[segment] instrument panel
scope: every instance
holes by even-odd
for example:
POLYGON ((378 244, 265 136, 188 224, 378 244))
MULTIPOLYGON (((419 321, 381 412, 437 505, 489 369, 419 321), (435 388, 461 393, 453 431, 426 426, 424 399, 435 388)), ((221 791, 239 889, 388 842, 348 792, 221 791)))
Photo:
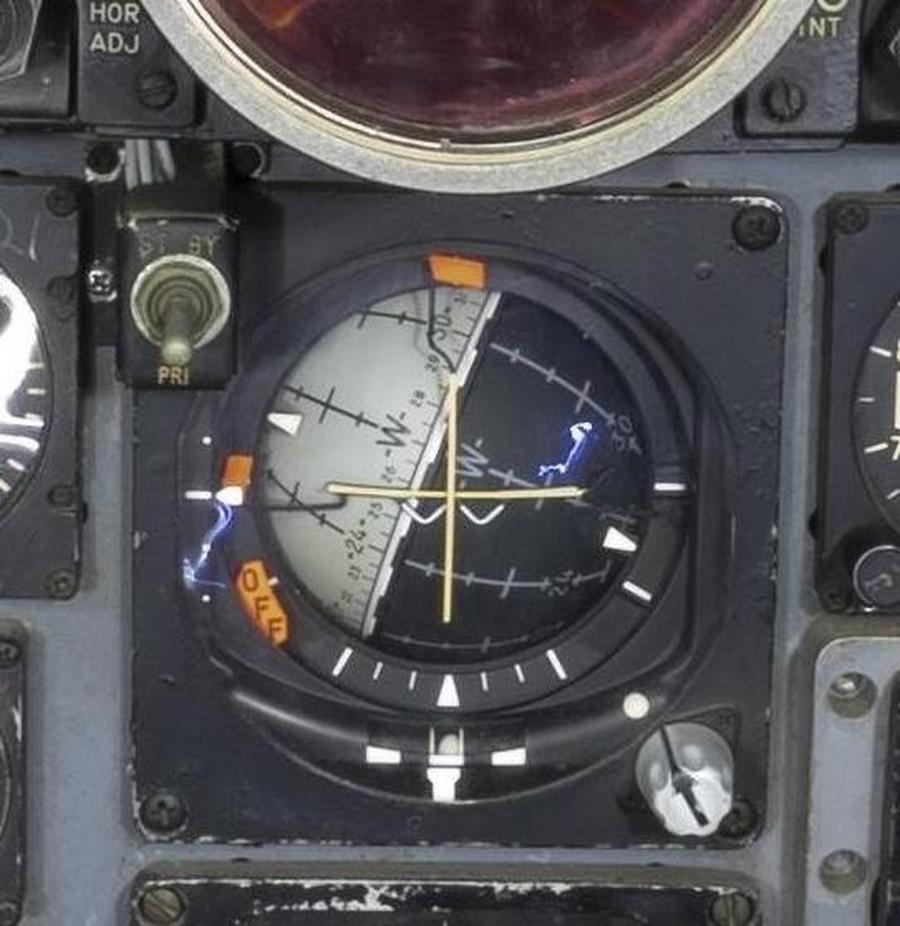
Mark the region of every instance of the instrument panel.
POLYGON ((0 660, 0 926, 193 926, 232 923, 639 924, 889 926, 895 907, 895 651, 900 605, 900 288, 892 255, 898 217, 895 147, 900 129, 900 34, 888 0, 675 0, 663 11, 646 2, 502 0, 416 4, 403 0, 0 0, 0 660))
MULTIPOLYGON (((241 331, 242 370, 225 391, 149 390, 136 394, 134 548, 136 806, 146 809, 161 794, 179 796, 178 837, 323 838, 370 842, 386 829, 393 841, 597 844, 711 837, 729 846, 745 841, 762 812, 768 638, 758 630, 771 612, 772 521, 775 508, 777 417, 764 435, 728 410, 775 403, 783 321, 784 238, 777 234, 765 250, 735 247, 732 226, 748 205, 727 197, 616 198, 605 205, 563 198, 484 203, 474 217, 468 200, 441 203, 418 221, 455 228, 455 240, 410 242, 407 227, 412 201, 368 193, 322 196, 274 189, 241 228, 245 260, 254 261, 257 236, 276 210, 300 241, 319 223, 347 224, 368 213, 374 226, 331 254, 310 251, 285 280, 240 275, 258 312, 241 331), (688 296, 673 300, 663 280, 647 292, 634 251, 589 258, 584 243, 624 221, 653 250, 657 231, 683 215, 697 231, 683 246, 717 264, 715 283, 691 271, 688 296), (648 806, 630 775, 658 716, 672 718, 661 743, 710 756, 712 791, 704 774, 648 806), (745 320, 744 342, 763 381, 720 367, 708 308, 750 277, 758 282, 760 311, 745 320), (558 229, 568 260, 526 247, 527 229, 536 218, 558 229), (215 724, 227 730, 228 770, 198 734, 215 724), (575 822, 562 809, 578 793, 604 809, 575 822), (731 837, 716 832, 737 804, 756 808, 731 837), (171 737, 189 744, 183 760, 202 774, 173 771, 171 737), (268 754, 266 789, 252 787, 254 754, 268 754), (697 383, 689 344, 697 346, 713 379, 697 383), (238 780, 257 794, 238 810, 228 797, 238 780), (287 795, 298 786, 317 800, 286 810, 287 795), (491 245, 465 244, 476 224, 494 235, 491 245), (742 648, 715 645, 724 625, 742 648), (195 691, 188 701, 171 700, 171 685, 195 691), (737 584, 696 582, 712 570, 737 584), (172 559, 170 524, 178 524, 178 555, 172 559), (755 697, 743 687, 751 672, 759 679, 755 697), (724 541, 737 523, 733 559, 724 541), (365 814, 343 812, 349 797, 365 814), (743 684, 729 667, 741 659, 743 684)), ((640 761, 652 783, 659 752, 651 747, 640 761)), ((173 834, 142 813, 142 826, 157 839, 173 834)), ((782 228, 777 203, 756 203, 777 225, 782 228)))

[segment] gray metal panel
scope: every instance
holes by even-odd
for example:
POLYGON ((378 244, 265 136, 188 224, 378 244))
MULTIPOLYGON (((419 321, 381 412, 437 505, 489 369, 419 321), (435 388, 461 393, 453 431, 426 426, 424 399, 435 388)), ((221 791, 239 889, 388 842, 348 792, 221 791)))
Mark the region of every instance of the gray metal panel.
MULTIPOLYGON (((781 548, 770 815, 762 838, 750 849, 724 853, 683 850, 623 852, 305 847, 187 847, 143 846, 131 827, 128 778, 128 724, 129 620, 122 587, 128 487, 123 394, 113 378, 113 352, 102 350, 86 410, 86 490, 90 513, 85 538, 86 573, 83 593, 67 604, 0 602, 0 616, 23 618, 32 628, 29 885, 26 926, 115 926, 124 921, 127 885, 142 867, 156 860, 215 861, 240 856, 257 861, 316 863, 316 874, 338 879, 366 862, 392 862, 409 877, 443 870, 480 875, 482 866, 537 865, 548 879, 579 867, 661 864, 741 873, 759 880, 767 925, 798 926, 795 904, 799 902, 805 788, 800 751, 812 678, 789 678, 788 665, 819 618, 812 586, 812 540, 806 525, 813 506, 819 328, 817 212, 836 190, 882 190, 897 180, 896 151, 869 147, 832 153, 711 156, 659 156, 605 179, 604 186, 639 187, 686 181, 702 187, 768 189, 786 201, 792 228, 792 268, 787 352, 780 544, 781 548)), ((44 168, 52 165, 54 154, 35 142, 30 156, 44 168)))

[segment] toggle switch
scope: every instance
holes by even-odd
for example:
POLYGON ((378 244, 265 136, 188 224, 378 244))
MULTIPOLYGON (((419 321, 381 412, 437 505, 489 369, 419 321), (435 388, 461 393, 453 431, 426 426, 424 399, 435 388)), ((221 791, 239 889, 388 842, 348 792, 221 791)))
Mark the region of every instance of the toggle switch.
POLYGON ((179 254, 165 256, 149 264, 138 274, 131 291, 131 312, 136 326, 145 339, 158 346, 162 363, 174 367, 184 367, 189 364, 196 350, 211 342, 224 328, 231 314, 232 300, 230 288, 221 271, 207 260, 190 255, 179 254))

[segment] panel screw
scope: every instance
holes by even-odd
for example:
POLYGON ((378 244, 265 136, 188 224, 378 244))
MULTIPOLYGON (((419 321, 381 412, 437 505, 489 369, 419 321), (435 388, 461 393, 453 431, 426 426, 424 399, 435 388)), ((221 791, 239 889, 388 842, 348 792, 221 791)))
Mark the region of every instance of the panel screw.
POLYGON ((181 921, 186 911, 186 901, 178 891, 167 887, 154 887, 149 889, 139 898, 138 907, 140 915, 145 922, 154 926, 173 926, 181 921))
POLYGON ((116 173, 121 163, 121 149, 116 145, 109 142, 100 142, 95 144, 89 149, 86 161, 88 169, 97 177, 107 178, 116 173))
POLYGON ((878 690, 875 684, 869 677, 857 672, 848 672, 839 676, 832 681, 827 694, 828 704, 833 711, 840 716, 849 719, 858 719, 864 717, 872 710, 877 700, 878 690))
POLYGON ((14 926, 19 920, 20 912, 17 905, 8 902, 0 903, 0 926, 14 926))
POLYGON ((4 638, 0 640, 0 669, 8 669, 14 667, 19 661, 21 657, 21 649, 19 645, 14 639, 4 638))
POLYGON ((756 811, 748 801, 739 798, 733 804, 732 808, 722 821, 717 832, 718 836, 731 840, 743 840, 750 836, 756 828, 758 820, 756 811))
POLYGON ((74 190, 71 186, 57 186, 50 190, 46 198, 45 203, 49 212, 55 216, 62 218, 70 216, 78 210, 79 206, 78 198, 74 190))
POLYGON ((170 106, 174 101, 178 93, 177 81, 170 72, 158 69, 143 72, 138 76, 135 87, 135 92, 138 102, 146 108, 154 110, 162 110, 170 106))
POLYGON ((48 494, 48 502, 52 507, 62 509, 72 509, 77 505, 78 495, 76 488, 74 486, 66 484, 57 484, 51 488, 48 494))
POLYGON ((101 301, 112 301, 116 295, 116 281, 112 270, 98 261, 91 265, 87 273, 87 288, 89 296, 94 300, 101 301))
POLYGON ((69 568, 59 568, 51 572, 48 576, 45 582, 45 587, 47 592, 52 598, 60 600, 65 600, 70 598, 74 595, 77 588, 77 577, 74 571, 69 568))
POLYGON ((733 225, 733 235, 738 244, 747 251, 756 252, 765 250, 775 245, 780 237, 782 225, 781 218, 777 212, 767 206, 757 205, 747 207, 741 210, 735 218, 733 225))
POLYGON ((231 150, 231 161, 234 172, 241 178, 256 178, 260 176, 266 171, 268 158, 267 153, 261 145, 254 143, 236 143, 231 150))
POLYGON ((805 111, 807 104, 806 94, 802 87, 784 77, 779 77, 768 83, 762 91, 762 101, 765 112, 769 119, 775 122, 784 124, 796 121, 805 111))
POLYGON ((59 276, 51 279, 47 285, 47 292, 51 299, 62 304, 69 305, 75 302, 77 297, 78 285, 76 278, 73 276, 59 276))
POLYGON ((822 884, 831 892, 843 895, 854 892, 864 884, 868 875, 868 868, 866 860, 853 850, 841 849, 829 854, 823 859, 819 869, 819 874, 822 884))
POLYGON ((863 687, 860 676, 851 673, 841 676, 833 682, 831 688, 837 697, 848 698, 853 698, 857 696, 863 687))
POLYGON ((863 204, 854 202, 846 202, 837 207, 833 214, 834 227, 843 234, 856 234, 862 231, 867 227, 869 220, 869 214, 867 209, 863 204))
POLYGON ((159 835, 172 835, 184 826, 187 819, 187 811, 182 799, 172 792, 164 791, 158 791, 145 799, 140 808, 140 818, 143 825, 146 829, 159 835))
POLYGON ((752 899, 743 894, 737 893, 729 893, 718 897, 712 902, 709 912, 709 922, 715 926, 748 926, 754 921, 756 912, 755 905, 752 899))
POLYGON ((849 592, 841 587, 835 581, 824 586, 821 590, 821 594, 823 602, 826 608, 833 612, 842 612, 846 610, 850 603, 849 592))

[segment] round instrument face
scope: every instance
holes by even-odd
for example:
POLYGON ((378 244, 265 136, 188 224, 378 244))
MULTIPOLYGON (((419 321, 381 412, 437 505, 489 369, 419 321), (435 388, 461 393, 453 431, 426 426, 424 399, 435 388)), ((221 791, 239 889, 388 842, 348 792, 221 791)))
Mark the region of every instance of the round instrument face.
POLYGON ((809 8, 806 0, 450 0, 145 0, 148 11, 203 81, 246 117, 279 139, 326 164, 385 183, 434 191, 484 193, 544 189, 600 175, 665 147, 733 101, 783 45, 809 8))
POLYGON ((590 125, 636 105, 673 82, 722 44, 755 5, 755 0, 669 0, 662 10, 657 0, 435 0, 375 0, 203 0, 214 17, 253 59, 261 62, 300 94, 341 115, 379 129, 453 141, 508 141, 568 131, 590 125))
POLYGON ((434 253, 379 259, 286 302, 259 325, 248 348, 246 369, 220 410, 199 410, 183 446, 185 479, 197 487, 211 468, 216 487, 185 491, 182 545, 185 586, 203 606, 213 608, 225 631, 246 637, 248 621, 268 644, 340 689, 406 711, 483 713, 534 701, 573 682, 613 657, 652 615, 682 553, 691 488, 680 413, 618 296, 572 287, 512 260, 434 253))
POLYGON ((627 385, 599 345, 548 306, 499 291, 432 286, 365 305, 327 332, 290 370, 270 407, 257 461, 263 472, 262 498, 283 558, 295 578, 331 621, 379 651, 417 663, 469 665, 516 655, 564 633, 603 599, 642 544, 654 470, 642 420, 627 385))
POLYGON ((0 272, 0 376, 0 516, 11 506, 40 463, 51 414, 51 385, 48 361, 35 315, 22 290, 7 276, 0 272))

